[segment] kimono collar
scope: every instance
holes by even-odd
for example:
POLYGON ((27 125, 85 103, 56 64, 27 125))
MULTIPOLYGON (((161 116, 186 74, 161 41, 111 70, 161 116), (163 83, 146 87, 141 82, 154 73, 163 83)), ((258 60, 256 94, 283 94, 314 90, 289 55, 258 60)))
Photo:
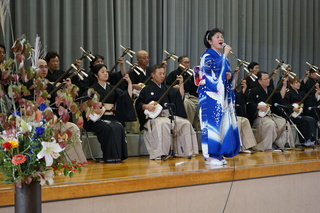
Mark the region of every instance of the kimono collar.
POLYGON ((106 90, 106 87, 107 83, 104 84, 106 85, 100 85, 102 84, 98 83, 100 86, 106 90))
POLYGON ((217 52, 216 50, 209 48, 208 47, 207 52, 211 54, 215 54, 221 56, 222 56, 222 53, 221 52, 217 52))
POLYGON ((154 84, 156 85, 160 88, 161 88, 161 84, 158 85, 158 84, 153 81, 153 79, 151 79, 154 84))

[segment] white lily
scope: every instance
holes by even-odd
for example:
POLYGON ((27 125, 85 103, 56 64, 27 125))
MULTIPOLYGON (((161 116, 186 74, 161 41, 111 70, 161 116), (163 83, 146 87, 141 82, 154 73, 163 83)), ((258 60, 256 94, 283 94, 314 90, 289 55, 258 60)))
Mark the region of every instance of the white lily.
POLYGON ((37 155, 38 159, 43 159, 41 158, 45 157, 46 165, 47 166, 52 166, 53 160, 53 159, 57 159, 60 155, 59 152, 63 151, 65 149, 62 149, 58 143, 54 140, 54 138, 52 142, 41 142, 43 148, 42 149, 37 155))
POLYGON ((55 182, 53 180, 54 172, 51 168, 50 170, 46 170, 44 176, 44 177, 43 179, 41 175, 40 178, 41 176, 40 185, 42 185, 42 186, 46 184, 47 181, 49 185, 51 185, 55 182))
POLYGON ((20 131, 22 134, 27 132, 31 132, 32 128, 32 126, 28 123, 27 123, 22 119, 21 118, 20 127, 20 131))

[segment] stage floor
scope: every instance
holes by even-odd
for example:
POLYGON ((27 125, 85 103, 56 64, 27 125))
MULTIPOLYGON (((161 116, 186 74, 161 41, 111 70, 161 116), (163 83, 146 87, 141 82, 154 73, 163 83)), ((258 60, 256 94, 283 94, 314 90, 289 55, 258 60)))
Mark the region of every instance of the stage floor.
MULTIPOLYGON (((195 185, 221 182, 225 181, 240 180, 298 173, 320 171, 320 146, 313 148, 307 148, 303 151, 292 150, 282 152, 274 151, 258 152, 251 154, 241 153, 234 158, 227 159, 228 164, 223 166, 216 166, 206 165, 201 154, 189 159, 180 157, 170 158, 166 161, 156 160, 149 160, 148 156, 131 157, 120 163, 97 163, 90 160, 90 164, 86 166, 80 174, 76 173, 73 178, 65 177, 61 175, 54 178, 55 183, 51 186, 44 186, 42 189, 42 201, 48 201, 81 198, 132 192, 195 185)), ((14 193, 12 185, 0 183, 0 206, 6 206, 13 205, 13 201, 14 193)))

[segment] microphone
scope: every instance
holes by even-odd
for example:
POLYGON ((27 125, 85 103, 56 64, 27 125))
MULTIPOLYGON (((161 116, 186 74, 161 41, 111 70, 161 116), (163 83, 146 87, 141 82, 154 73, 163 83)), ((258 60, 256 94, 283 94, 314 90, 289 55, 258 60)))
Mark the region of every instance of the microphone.
POLYGON ((167 108, 171 106, 175 106, 175 104, 171 103, 164 103, 164 107, 168 107, 167 108))
MULTIPOLYGON (((230 53, 236 57, 237 59, 238 57, 232 52, 234 51, 230 50, 230 53)), ((228 44, 224 43, 223 42, 222 47, 224 47, 228 44)))
POLYGON ((276 107, 288 108, 289 110, 289 107, 287 106, 276 103, 273 105, 276 107))
POLYGON ((313 109, 320 108, 320 104, 319 106, 308 107, 308 110, 311 111, 313 109))

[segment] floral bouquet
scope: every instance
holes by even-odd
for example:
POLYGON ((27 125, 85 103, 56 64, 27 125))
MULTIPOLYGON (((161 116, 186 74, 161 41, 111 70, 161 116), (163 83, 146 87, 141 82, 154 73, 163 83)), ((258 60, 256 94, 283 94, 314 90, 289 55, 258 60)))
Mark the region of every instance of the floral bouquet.
POLYGON ((82 128, 83 124, 82 114, 75 102, 78 89, 75 85, 62 89, 58 91, 54 101, 52 101, 50 95, 46 90, 48 82, 44 79, 39 77, 37 73, 36 62, 40 54, 35 54, 35 49, 31 49, 31 46, 24 36, 20 39, 16 40, 12 48, 14 55, 14 59, 10 59, 0 66, 1 75, 0 98, 0 179, 6 183, 15 183, 19 186, 24 183, 30 183, 33 181, 40 181, 41 186, 46 183, 52 184, 54 175, 60 173, 72 177, 75 171, 81 172, 81 167, 85 164, 73 161, 67 163, 63 162, 61 158, 64 154, 67 145, 71 143, 72 132, 68 129, 61 128, 62 125, 68 122, 70 113, 74 114, 77 120, 77 126, 82 128), (33 81, 32 88, 35 94, 31 95, 29 89, 22 82, 27 79, 33 81), (31 68, 25 69, 24 61, 28 59, 33 59, 31 68), (27 99, 28 96, 32 96, 31 98, 27 99))

